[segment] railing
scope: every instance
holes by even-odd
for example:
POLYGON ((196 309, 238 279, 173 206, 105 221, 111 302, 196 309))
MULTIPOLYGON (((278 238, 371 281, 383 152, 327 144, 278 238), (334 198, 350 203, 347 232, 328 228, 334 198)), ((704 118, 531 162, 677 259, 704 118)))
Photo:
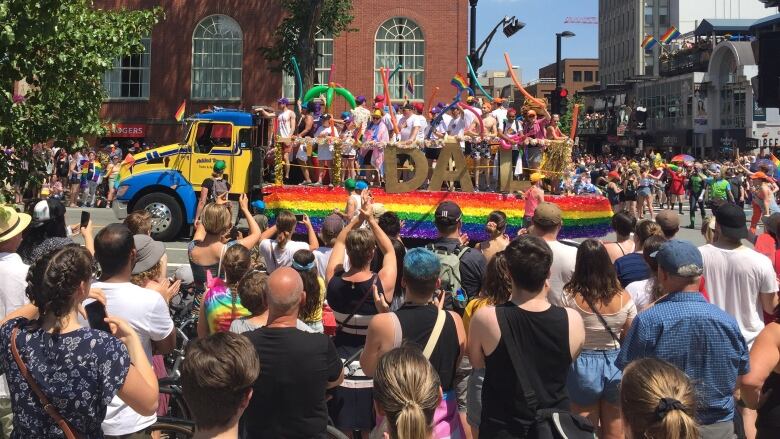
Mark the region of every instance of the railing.
POLYGON ((686 73, 697 72, 706 72, 708 68, 710 56, 712 51, 711 46, 702 44, 696 47, 679 51, 667 58, 660 61, 660 76, 674 76, 686 73))

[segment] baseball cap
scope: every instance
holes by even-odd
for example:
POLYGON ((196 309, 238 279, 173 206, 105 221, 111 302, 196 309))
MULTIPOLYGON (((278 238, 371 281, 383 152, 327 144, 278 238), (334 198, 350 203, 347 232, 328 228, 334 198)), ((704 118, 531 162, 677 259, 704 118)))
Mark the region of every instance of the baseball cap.
POLYGON ((341 217, 335 214, 331 214, 326 217, 323 221, 321 228, 321 234, 324 235, 335 237, 342 231, 344 227, 344 223, 341 217))
POLYGON ((441 224, 451 224, 456 222, 460 220, 462 216, 462 212, 459 206, 455 203, 451 201, 444 201, 438 205, 435 211, 435 222, 441 224))
POLYGON ((517 114, 517 113, 516 109, 512 108, 510 108, 507 112, 507 116, 516 116, 517 114))
POLYGON ((262 212, 266 209, 266 205, 263 200, 256 200, 251 203, 251 207, 257 212, 262 212))
POLYGON ((347 120, 345 119, 351 119, 352 116, 351 112, 347 111, 345 111, 341 113, 341 119, 347 120))
POLYGON ((414 110, 414 106, 410 103, 406 103, 408 104, 403 105, 402 109, 405 110, 414 110))
POLYGON ((649 255, 657 260, 658 265, 668 273, 674 275, 689 277, 700 276, 703 272, 703 258, 698 248, 688 241, 680 240, 675 239, 668 241, 662 245, 658 251, 649 255))
POLYGON ((353 178, 349 178, 344 181, 344 188, 349 191, 351 191, 355 190, 356 186, 356 182, 353 178))
POLYGON ((752 174, 751 179, 757 180, 755 179, 769 181, 773 180, 764 173, 765 172, 759 171, 752 174))
POLYGON ((277 100, 278 104, 289 105, 289 101, 288 98, 284 97, 282 97, 278 101, 277 100))
POLYGON ((226 166, 226 165, 225 161, 221 160, 217 160, 214 164, 213 168, 214 172, 221 172, 225 170, 226 166))
POLYGON ((765 231, 774 233, 776 236, 778 233, 778 228, 780 225, 780 213, 774 213, 768 217, 764 221, 765 231))
POLYGON ((535 172, 530 175, 530 181, 533 183, 535 183, 543 179, 544 177, 543 173, 535 172))
POLYGON ((373 213, 374 218, 378 218, 383 214, 387 212, 387 210, 384 205, 383 203, 372 203, 373 213))
POLYGON ((137 256, 135 264, 132 271, 132 274, 138 274, 146 271, 157 265, 162 257, 165 253, 165 247, 163 243, 152 239, 151 237, 147 235, 138 234, 133 236, 137 256))
POLYGON ((383 95, 376 95, 374 99, 374 101, 375 103, 384 102, 385 98, 385 96, 383 95))
POLYGON ((716 223, 720 228, 721 233, 725 236, 734 239, 745 239, 748 235, 748 231, 746 223, 746 217, 743 209, 733 203, 725 203, 713 211, 716 219, 716 223))
POLYGON ((608 173, 608 179, 620 179, 620 174, 616 171, 612 171, 608 173))
POLYGON ((423 113, 424 108, 423 104, 418 102, 419 103, 414 103, 413 106, 416 111, 421 113, 422 111, 423 113))
POLYGON ((474 96, 467 96, 466 101, 470 103, 473 102, 474 102, 475 99, 474 96))
POLYGON ((538 224, 541 226, 553 226, 562 224, 562 211, 556 204, 548 202, 542 202, 537 206, 532 220, 534 224, 538 224))
POLYGON ((358 104, 363 104, 366 100, 365 96, 361 95, 359 95, 358 97, 357 95, 356 102, 358 104))
POLYGON ((379 109, 375 109, 372 114, 372 117, 383 117, 383 114, 381 110, 379 109))
POLYGON ((30 225, 34 228, 43 225, 52 219, 64 216, 66 210, 64 205, 59 201, 55 199, 49 199, 45 200, 41 200, 34 206, 31 218, 32 221, 30 225))
POLYGON ((675 211, 671 210, 661 210, 656 216, 655 220, 660 226, 662 230, 667 231, 673 231, 679 229, 680 225, 680 221, 679 216, 675 211))
POLYGON ((364 190, 368 188, 368 185, 366 181, 362 180, 358 180, 355 184, 355 189, 358 190, 364 190))
POLYGON ((497 104, 502 104, 504 103, 504 99, 499 97, 495 98, 494 98, 493 102, 497 104))

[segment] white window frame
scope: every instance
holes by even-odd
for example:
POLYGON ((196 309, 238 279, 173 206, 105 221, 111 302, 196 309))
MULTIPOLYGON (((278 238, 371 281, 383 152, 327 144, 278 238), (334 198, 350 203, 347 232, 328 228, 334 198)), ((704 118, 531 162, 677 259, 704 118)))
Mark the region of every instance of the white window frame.
POLYGON ((149 100, 150 90, 151 48, 151 37, 143 37, 140 42, 144 47, 144 52, 139 54, 137 53, 122 57, 114 58, 112 69, 105 72, 103 79, 103 86, 107 95, 106 101, 140 101, 149 100), (137 72, 141 75, 140 82, 128 82, 129 85, 138 84, 140 87, 140 96, 121 96, 122 88, 126 85, 122 78, 124 72, 137 72), (122 63, 128 60, 132 57, 140 57, 140 66, 123 66, 122 63))
POLYGON ((238 22, 230 16, 219 14, 213 14, 204 18, 196 25, 192 35, 191 99, 195 101, 240 101, 242 95, 243 63, 243 32, 238 22), (216 33, 217 20, 224 20, 224 24, 233 27, 220 35, 216 33), (196 44, 202 40, 201 48, 197 52, 196 44), (200 32, 206 33, 203 37, 198 36, 200 32), (218 65, 214 66, 215 61, 219 58, 218 65), (204 78, 196 81, 199 76, 204 78), (206 88, 211 89, 206 93, 206 88), (208 50, 206 46, 212 46, 208 50), (239 35, 236 37, 229 34, 239 35))
MULTIPOLYGON (((319 29, 315 35, 315 43, 317 46, 317 58, 315 68, 315 73, 316 83, 313 85, 326 85, 331 65, 334 63, 334 39, 332 34, 327 34, 319 29)), ((286 97, 290 99, 294 98, 295 78, 286 72, 283 72, 282 83, 282 97, 286 97)))
POLYGON ((380 68, 384 67, 392 72, 400 62, 403 66, 392 79, 389 84, 389 91, 391 100, 401 101, 406 96, 412 101, 424 101, 425 65, 425 36, 420 26, 413 20, 403 17, 394 17, 387 20, 379 26, 375 35, 374 42, 374 94, 379 95, 384 94, 383 82, 380 73, 380 68), (381 55, 392 59, 391 65, 380 65, 380 56, 377 51, 379 43, 397 43, 399 49, 405 48, 407 44, 413 53, 409 54, 395 52, 389 55, 381 55), (407 78, 413 74, 414 94, 410 95, 405 86, 407 78), (411 66, 401 60, 408 58, 421 61, 419 66, 411 66), (379 39, 381 31, 394 37, 379 39), (417 53, 418 44, 422 48, 421 53, 417 53))

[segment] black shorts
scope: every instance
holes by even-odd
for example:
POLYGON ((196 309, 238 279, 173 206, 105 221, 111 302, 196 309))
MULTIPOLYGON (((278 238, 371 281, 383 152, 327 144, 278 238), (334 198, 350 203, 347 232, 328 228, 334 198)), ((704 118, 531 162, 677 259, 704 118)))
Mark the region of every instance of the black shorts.
POLYGON ((402 166, 405 161, 410 160, 410 155, 401 153, 397 154, 397 166, 402 166))
POLYGON ((438 160, 441 150, 441 148, 434 148, 426 147, 424 150, 425 155, 427 159, 432 160, 438 160))

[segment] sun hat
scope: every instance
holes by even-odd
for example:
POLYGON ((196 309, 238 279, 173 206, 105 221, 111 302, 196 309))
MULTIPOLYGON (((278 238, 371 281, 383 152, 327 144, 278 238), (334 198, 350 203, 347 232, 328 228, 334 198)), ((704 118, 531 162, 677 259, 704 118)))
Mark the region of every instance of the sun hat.
POLYGON ((23 213, 18 213, 13 207, 6 205, 0 205, 0 242, 5 242, 19 234, 27 228, 31 221, 31 216, 23 213))
POLYGON ((143 234, 137 234, 133 237, 137 255, 134 267, 133 266, 132 274, 140 274, 156 266, 165 253, 165 247, 163 243, 158 241, 153 240, 150 236, 143 234))

